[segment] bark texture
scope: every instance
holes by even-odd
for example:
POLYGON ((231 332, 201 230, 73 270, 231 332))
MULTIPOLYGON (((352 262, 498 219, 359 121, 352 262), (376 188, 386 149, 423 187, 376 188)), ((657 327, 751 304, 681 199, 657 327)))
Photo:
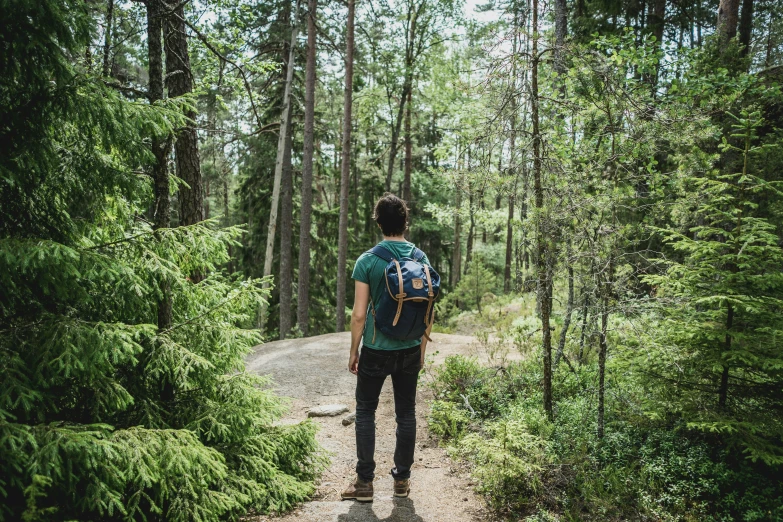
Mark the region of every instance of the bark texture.
MULTIPOLYGON (((292 111, 289 110, 287 116, 286 135, 284 147, 283 164, 281 183, 281 214, 280 218, 281 226, 280 242, 279 285, 279 336, 281 340, 286 338, 293 325, 292 293, 293 269, 293 183, 292 154, 292 111)), ((284 50, 288 51, 288 45, 284 50)))
POLYGON ((317 5, 317 0, 308 0, 307 26, 308 40, 305 86, 305 108, 303 164, 301 193, 302 201, 301 207, 300 226, 298 297, 297 318, 300 331, 306 336, 308 332, 309 316, 309 296, 312 201, 314 142, 314 116, 316 69, 316 30, 315 21, 317 5))
MULTIPOLYGON (((179 188, 179 225, 191 225, 204 220, 203 191, 197 133, 195 127, 196 111, 187 111, 188 123, 177 133, 175 145, 176 169, 177 176, 187 184, 179 188)), ((180 4, 169 16, 165 26, 166 80, 169 97, 173 98, 193 93, 193 78, 190 64, 184 14, 184 7, 180 4)))
MULTIPOLYGON (((726 408, 728 396, 729 366, 724 362, 719 388, 719 408, 722 410, 726 408)), ((724 344, 724 349, 727 354, 731 349, 732 342, 731 329, 733 325, 734 313, 734 308, 730 303, 727 310, 726 329, 726 334, 724 344)))
POLYGON ((716 27, 716 32, 719 34, 722 46, 726 46, 730 40, 736 36, 738 23, 739 7, 740 0, 720 0, 718 11, 716 27))
POLYGON ((349 195, 351 168, 352 94, 353 86, 354 25, 355 11, 355 0, 348 0, 348 12, 346 26, 345 81, 344 88, 344 104, 340 193, 339 205, 340 209, 338 229, 338 276, 336 302, 336 331, 341 332, 345 330, 345 311, 346 303, 348 232, 349 195))
POLYGON ((552 356, 550 323, 551 301, 551 285, 549 281, 550 271, 548 265, 549 256, 545 226, 542 174, 541 141, 539 111, 539 99, 538 70, 540 58, 538 48, 539 41, 538 24, 538 0, 532 0, 532 34, 531 85, 531 110, 533 150, 534 199, 537 213, 536 220, 537 224, 536 229, 537 254, 536 258, 537 280, 537 298, 542 327, 543 371, 543 402, 544 408, 549 418, 553 418, 552 389, 552 356))
MULTIPOLYGON (((159 0, 149 0, 147 4, 147 13, 148 32, 147 36, 148 48, 149 78, 148 93, 151 104, 161 100, 164 96, 163 53, 162 31, 163 27, 163 6, 159 0)), ((167 166, 167 161, 171 148, 171 137, 154 137, 151 142, 151 146, 155 161, 152 168, 152 175, 154 183, 154 200, 153 219, 154 229, 158 230, 170 227, 171 215, 169 188, 170 184, 167 166)), ((162 281, 161 288, 163 297, 158 301, 158 331, 166 330, 171 327, 173 321, 172 304, 169 285, 162 281)))
POLYGON ((752 25, 754 8, 754 4, 753 0, 743 0, 741 15, 739 22, 739 42, 743 47, 741 52, 743 56, 747 56, 750 47, 752 32, 752 25))
POLYGON ((461 275, 461 221, 459 213, 461 208, 461 189, 457 186, 456 195, 456 208, 454 230, 454 244, 452 252, 452 258, 450 274, 451 284, 453 289, 459 282, 461 275))
POLYGON ((554 68, 560 75, 565 71, 564 54, 564 46, 567 33, 567 0, 555 0, 555 55, 554 68))
POLYGON ((556 368, 564 354, 564 349, 574 309, 574 272, 573 267, 569 264, 568 271, 568 297, 563 327, 558 343, 558 347, 555 355, 554 366, 556 368))
MULTIPOLYGON (((288 131, 291 91, 293 79, 294 58, 295 46, 299 28, 296 20, 298 13, 298 3, 294 17, 286 76, 280 129, 278 137, 278 143, 273 185, 272 197, 266 242, 263 276, 268 277, 272 272, 273 255, 276 232, 280 193, 284 161, 286 138, 288 131)), ((266 316, 266 308, 264 305, 259 313, 258 327, 263 330, 265 326, 266 316)), ((264 288, 268 288, 268 283, 264 283, 264 288)))
POLYGON ((408 93, 407 107, 405 113, 405 158, 404 169, 403 192, 402 197, 411 209, 412 207, 411 180, 412 166, 412 137, 411 132, 412 106, 412 88, 408 93))
POLYGON ((513 191, 508 197, 508 214, 506 228, 505 261, 504 270, 504 292, 508 294, 511 290, 511 267, 513 255, 513 222, 515 201, 517 195, 518 175, 516 159, 517 112, 518 108, 517 87, 517 62, 516 58, 519 50, 519 35, 521 31, 519 15, 515 8, 514 19, 514 32, 512 46, 513 57, 511 75, 510 103, 509 104, 511 115, 510 114, 509 173, 514 179, 513 191))
POLYGON ((102 75, 105 77, 109 76, 111 72, 111 51, 113 31, 114 0, 108 0, 105 22, 104 44, 103 55, 102 75))
POLYGON ((608 296, 604 296, 602 301, 601 320, 601 330, 599 338, 599 376, 598 399, 597 428, 597 434, 598 438, 603 438, 605 430, 605 379, 606 367, 607 345, 608 317, 609 313, 608 306, 608 296))

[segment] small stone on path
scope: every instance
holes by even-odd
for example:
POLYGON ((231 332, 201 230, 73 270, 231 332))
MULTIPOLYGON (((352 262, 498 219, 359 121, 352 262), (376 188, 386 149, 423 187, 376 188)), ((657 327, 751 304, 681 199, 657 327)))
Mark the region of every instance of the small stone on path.
POLYGON ((307 415, 309 417, 331 417, 336 416, 349 411, 348 406, 341 404, 331 404, 316 407, 310 410, 307 415))
POLYGON ((349 426, 355 422, 356 415, 355 411, 347 416, 342 420, 342 424, 345 426, 349 426))

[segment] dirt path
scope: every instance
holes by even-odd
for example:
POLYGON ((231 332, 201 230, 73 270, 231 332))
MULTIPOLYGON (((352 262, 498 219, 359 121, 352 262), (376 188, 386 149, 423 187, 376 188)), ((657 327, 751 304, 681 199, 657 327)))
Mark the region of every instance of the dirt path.
MULTIPOLYGON (((412 490, 409 499, 395 499, 392 495, 393 484, 389 471, 393 466, 395 424, 391 379, 387 379, 382 392, 376 419, 376 460, 375 499, 373 503, 364 504, 340 500, 340 493, 354 476, 355 456, 354 424, 346 427, 341 424, 343 416, 315 419, 322 426, 317 439, 332 455, 331 465, 322 477, 314 499, 284 517, 274 520, 312 522, 419 522, 471 522, 487 519, 480 499, 473 493, 470 480, 429 437, 426 421, 431 395, 427 387, 420 385, 417 400, 417 430, 416 460, 412 472, 412 490)), ((278 394, 292 398, 292 407, 284 422, 294 422, 305 418, 308 410, 315 406, 335 403, 344 404, 354 411, 355 376, 347 371, 350 333, 338 333, 308 338, 273 342, 259 346, 247 362, 249 371, 272 375, 277 385, 278 394)), ((446 356, 454 354, 472 354, 475 349, 473 337, 433 333, 433 342, 428 347, 428 354, 435 354, 435 364, 441 364, 446 356)))

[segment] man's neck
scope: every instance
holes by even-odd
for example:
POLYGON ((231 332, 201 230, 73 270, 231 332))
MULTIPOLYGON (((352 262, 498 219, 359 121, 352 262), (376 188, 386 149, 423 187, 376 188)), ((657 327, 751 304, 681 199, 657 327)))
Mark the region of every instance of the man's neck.
POLYGON ((403 237, 405 236, 389 236, 383 235, 383 241, 388 241, 407 242, 407 240, 403 237))

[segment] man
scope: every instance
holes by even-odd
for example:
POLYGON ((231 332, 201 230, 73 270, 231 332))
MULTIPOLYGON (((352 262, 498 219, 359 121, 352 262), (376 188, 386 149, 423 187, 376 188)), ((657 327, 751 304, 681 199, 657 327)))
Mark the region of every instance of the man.
MULTIPOLYGON (((423 366, 427 341, 431 328, 430 324, 423 338, 411 340, 393 339, 376 330, 373 315, 368 312, 370 298, 377 309, 381 294, 387 291, 384 270, 387 262, 366 251, 357 259, 352 277, 355 281, 355 300, 351 317, 351 344, 348 370, 357 376, 355 426, 357 454, 356 479, 342 494, 342 498, 368 502, 373 498, 375 435, 375 415, 381 390, 387 376, 391 376, 393 386, 397 427, 394 460, 395 466, 391 471, 394 481, 394 497, 407 497, 410 490, 410 475, 414 457, 416 433, 415 399, 419 371, 423 366), (360 357, 359 343, 363 344, 360 357)), ((373 217, 384 235, 380 244, 397 258, 411 258, 415 247, 403 237, 408 224, 408 210, 405 202, 392 194, 384 194, 375 205, 373 217)), ((429 260, 424 256, 421 261, 429 266, 429 260)))

